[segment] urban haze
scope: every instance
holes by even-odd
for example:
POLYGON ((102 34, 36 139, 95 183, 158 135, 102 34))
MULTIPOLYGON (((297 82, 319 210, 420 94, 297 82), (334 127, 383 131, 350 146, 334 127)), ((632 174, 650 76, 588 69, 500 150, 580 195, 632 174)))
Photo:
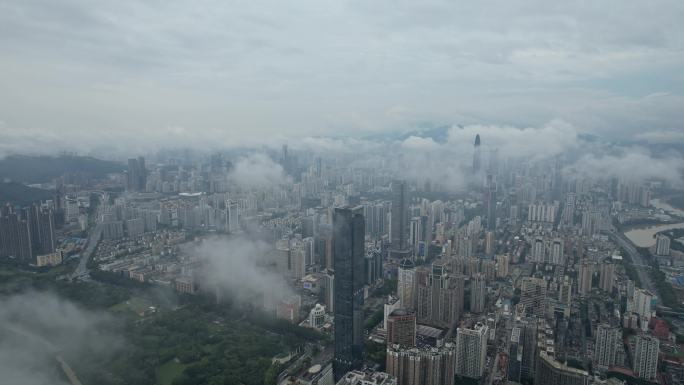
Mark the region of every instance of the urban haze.
POLYGON ((679 0, 572 2, 486 0, 481 2, 380 0, 376 1, 173 1, 0 0, 0 385, 684 385, 684 4, 679 0))

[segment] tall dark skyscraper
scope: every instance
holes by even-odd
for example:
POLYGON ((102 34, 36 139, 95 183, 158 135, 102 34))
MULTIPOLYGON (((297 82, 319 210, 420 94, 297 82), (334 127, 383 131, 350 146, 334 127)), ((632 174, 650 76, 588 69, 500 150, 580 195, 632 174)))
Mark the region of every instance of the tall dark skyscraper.
POLYGON ((333 217, 333 248, 334 270, 334 315, 335 319, 333 368, 336 381, 349 371, 361 368, 363 356, 363 326, 364 322, 363 309, 363 289, 365 281, 364 268, 365 244, 365 223, 362 206, 351 208, 336 208, 333 217))
POLYGON ((474 144, 473 165, 473 174, 477 174, 480 172, 481 168, 481 150, 480 145, 481 143, 479 134, 477 134, 475 140, 474 144))
POLYGON ((400 257, 408 256, 410 252, 407 247, 408 231, 408 198, 406 181, 393 181, 391 184, 391 221, 390 225, 391 237, 391 249, 393 256, 400 257))
POLYGON ((127 185, 128 191, 145 191, 146 187, 147 175, 145 163, 145 159, 142 157, 128 159, 127 181, 127 185))

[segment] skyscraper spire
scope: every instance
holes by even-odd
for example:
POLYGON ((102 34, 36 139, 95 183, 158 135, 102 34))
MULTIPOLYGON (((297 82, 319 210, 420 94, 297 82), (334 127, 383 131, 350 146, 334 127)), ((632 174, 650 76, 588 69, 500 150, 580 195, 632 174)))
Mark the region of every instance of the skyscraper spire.
POLYGON ((481 154, 480 145, 481 143, 479 134, 477 134, 475 138, 474 146, 473 163, 473 174, 477 174, 480 172, 481 166, 481 154))

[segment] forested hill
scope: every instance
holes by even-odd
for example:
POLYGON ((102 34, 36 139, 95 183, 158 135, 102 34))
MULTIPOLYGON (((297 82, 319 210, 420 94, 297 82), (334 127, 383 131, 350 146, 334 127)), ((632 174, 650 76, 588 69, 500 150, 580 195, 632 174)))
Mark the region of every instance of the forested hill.
POLYGON ((125 167, 122 163, 102 160, 91 157, 67 155, 59 156, 55 157, 51 156, 35 156, 13 155, 0 160, 0 181, 4 181, 8 179, 15 182, 32 183, 41 183, 50 182, 55 178, 67 173, 72 173, 83 174, 93 176, 103 176, 109 173, 122 171, 125 167))
POLYGON ((54 197, 54 191, 30 187, 20 183, 15 182, 5 183, 0 181, 0 206, 6 203, 10 203, 20 205, 26 205, 44 200, 53 199, 54 197))

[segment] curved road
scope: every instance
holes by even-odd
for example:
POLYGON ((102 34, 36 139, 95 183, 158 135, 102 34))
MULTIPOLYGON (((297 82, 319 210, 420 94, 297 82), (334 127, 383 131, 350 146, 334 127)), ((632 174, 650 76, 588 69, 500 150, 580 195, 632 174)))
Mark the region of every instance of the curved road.
POLYGON ((610 238, 628 253, 644 288, 659 297, 660 297, 655 286, 651 280, 649 273, 650 267, 648 267, 648 263, 644 260, 632 242, 626 238, 623 234, 619 232, 613 227, 611 227, 611 231, 607 232, 610 238))

